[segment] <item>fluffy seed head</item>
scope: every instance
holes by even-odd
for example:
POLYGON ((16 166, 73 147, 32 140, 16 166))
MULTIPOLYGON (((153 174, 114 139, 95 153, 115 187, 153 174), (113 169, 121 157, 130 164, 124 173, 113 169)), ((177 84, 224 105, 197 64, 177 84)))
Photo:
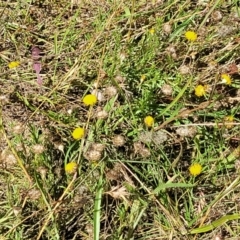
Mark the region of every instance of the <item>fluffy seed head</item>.
POLYGON ((162 93, 167 96, 171 96, 173 92, 173 91, 172 87, 168 84, 164 84, 161 88, 162 93))
POLYGON ((101 119, 107 119, 108 117, 108 112, 105 110, 99 110, 101 111, 97 111, 96 114, 96 118, 101 119))
POLYGON ((170 23, 165 23, 163 26, 163 30, 168 36, 172 31, 172 27, 170 23))
POLYGON ((110 98, 116 96, 117 92, 117 91, 116 87, 112 86, 110 86, 106 88, 104 92, 105 95, 110 98))
POLYGON ((125 143, 125 138, 121 135, 117 135, 113 137, 112 141, 114 146, 115 146, 119 147, 124 145, 125 143))
POLYGON ((90 161, 97 162, 101 159, 101 157, 102 153, 100 151, 94 150, 90 150, 85 154, 85 158, 90 161))
POLYGON ((44 150, 45 150, 43 145, 39 144, 37 144, 32 147, 32 151, 36 154, 40 154, 44 152, 44 150))
POLYGON ((105 148, 105 145, 101 143, 93 143, 91 146, 92 149, 96 151, 102 152, 105 148))

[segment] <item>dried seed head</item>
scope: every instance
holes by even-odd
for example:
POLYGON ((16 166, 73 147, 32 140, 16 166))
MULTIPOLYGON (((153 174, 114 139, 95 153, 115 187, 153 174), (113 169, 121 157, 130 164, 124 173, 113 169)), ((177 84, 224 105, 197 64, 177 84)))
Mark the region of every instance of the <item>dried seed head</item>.
POLYGON ((96 118, 101 119, 107 119, 108 117, 108 112, 105 110, 99 110, 101 111, 97 111, 96 114, 96 118))
POLYGON ((41 196, 41 192, 37 189, 32 189, 28 191, 28 197, 32 200, 38 200, 41 196))
POLYGON ((236 160, 238 161, 235 161, 235 168, 239 173, 240 169, 240 160, 236 160))
POLYGON ((21 214, 22 210, 22 208, 17 206, 13 206, 13 212, 15 216, 19 216, 17 215, 21 214))
POLYGON ((45 150, 43 145, 39 144, 37 144, 32 147, 32 151, 36 154, 40 154, 44 152, 44 150, 45 150))
POLYGON ((122 165, 118 163, 116 163, 113 168, 113 169, 108 170, 106 173, 106 178, 109 180, 118 180, 123 176, 122 171, 122 165))
POLYGON ((115 81, 118 83, 122 83, 126 80, 125 77, 121 76, 122 75, 118 75, 115 77, 115 81))
POLYGON ((24 130, 24 126, 21 124, 19 124, 13 127, 13 133, 16 134, 22 134, 24 130))
POLYGON ((117 95, 117 91, 116 87, 112 86, 110 86, 106 88, 104 92, 104 96, 105 95, 110 98, 113 97, 117 95))
POLYGON ((173 92, 173 91, 172 87, 168 84, 164 84, 161 89, 162 93, 167 96, 171 96, 173 92))
POLYGON ((6 95, 0 95, 0 101, 3 105, 3 103, 7 103, 8 99, 6 95))
POLYGON ((149 132, 148 131, 140 133, 139 137, 139 141, 140 141, 147 144, 152 142, 152 132, 149 132))
POLYGON ((151 155, 150 151, 146 148, 145 147, 139 150, 139 154, 144 158, 149 157, 151 155))
POLYGON ((85 158, 90 161, 96 162, 100 160, 102 155, 103 154, 99 151, 94 150, 90 150, 88 151, 84 154, 84 156, 85 158))
POLYGON ((124 145, 125 143, 125 138, 121 135, 117 135, 113 137, 112 141, 114 146, 115 146, 119 147, 124 145))
POLYGON ((177 134, 182 137, 192 137, 196 135, 197 131, 195 127, 179 127, 176 131, 177 134))
POLYGON ((43 180, 44 178, 45 180, 48 170, 48 169, 42 166, 37 169, 37 170, 40 174, 43 180))
POLYGON ((110 191, 106 192, 106 194, 108 194, 114 198, 115 199, 121 199, 126 200, 126 197, 130 196, 129 195, 129 191, 128 193, 126 187, 122 186, 114 186, 116 187, 112 187, 110 191))
POLYGON ((187 66, 187 65, 183 65, 179 67, 179 72, 184 75, 189 74, 191 71, 190 67, 187 66))
POLYGON ((172 31, 172 27, 170 23, 168 23, 170 22, 166 23, 163 25, 163 29, 164 33, 166 33, 168 36, 172 31))
POLYGON ((119 57, 120 59, 120 61, 122 64, 125 59, 126 59, 127 55, 125 52, 121 52, 119 57))
POLYGON ((219 11, 214 11, 211 16, 212 16, 212 19, 216 22, 220 21, 222 18, 222 13, 219 11))
POLYGON ((101 102, 105 100, 104 96, 102 92, 103 91, 97 90, 99 89, 96 89, 92 90, 91 94, 96 96, 98 101, 101 102))
POLYGON ((6 149, 4 150, 3 150, 0 156, 0 160, 6 168, 12 167, 13 166, 17 164, 17 161, 14 155, 7 149, 6 149))
POLYGON ((174 59, 178 58, 177 57, 176 50, 174 46, 170 46, 166 48, 166 50, 167 54, 168 54, 174 59))
POLYGON ((158 131, 153 133, 152 137, 152 141, 155 143, 153 144, 160 145, 166 141, 168 140, 168 136, 167 135, 164 131, 160 130, 158 131))
POLYGON ((101 143, 92 143, 91 148, 96 151, 102 152, 105 148, 105 145, 101 143))
POLYGON ((142 148, 144 148, 144 145, 140 142, 135 142, 134 145, 134 152, 135 154, 139 153, 142 148))

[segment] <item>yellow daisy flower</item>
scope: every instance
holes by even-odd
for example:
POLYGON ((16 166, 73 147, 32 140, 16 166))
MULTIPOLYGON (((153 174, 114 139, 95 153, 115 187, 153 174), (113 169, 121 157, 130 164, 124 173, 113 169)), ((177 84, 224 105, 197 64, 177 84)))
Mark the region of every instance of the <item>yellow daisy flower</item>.
POLYGON ((186 33, 185 31, 185 36, 187 40, 191 41, 195 41, 197 38, 197 34, 193 31, 187 31, 186 33))
POLYGON ((69 162, 71 163, 67 163, 65 166, 65 172, 68 174, 73 174, 77 171, 77 167, 78 167, 77 163, 73 162, 69 162))
POLYGON ((206 94, 206 88, 208 87, 201 85, 197 85, 195 89, 195 95, 198 97, 200 97, 206 94))
POLYGON ((202 170, 202 166, 198 163, 194 163, 189 167, 189 171, 192 176, 197 176, 201 174, 202 170))
POLYGON ((8 66, 10 69, 18 67, 20 64, 20 62, 18 61, 12 61, 14 62, 10 62, 8 65, 8 66))
POLYGON ((144 122, 147 127, 152 127, 154 124, 154 118, 151 116, 147 116, 144 118, 144 122))
POLYGON ((83 103, 87 106, 92 106, 96 104, 97 102, 97 97, 96 96, 92 94, 90 94, 86 95, 83 99, 83 103))
POLYGON ((76 140, 79 140, 84 137, 85 131, 83 128, 79 127, 77 129, 76 127, 72 133, 72 137, 76 140))
POLYGON ((233 127, 233 124, 232 124, 234 120, 234 116, 230 115, 228 117, 227 115, 224 119, 224 122, 227 123, 226 126, 226 128, 230 128, 229 129, 233 127))
POLYGON ((149 31, 150 34, 153 35, 154 35, 155 31, 154 27, 153 29, 152 27, 149 31))
POLYGON ((222 74, 221 77, 222 83, 223 83, 227 85, 231 85, 232 82, 230 76, 227 74, 222 74))

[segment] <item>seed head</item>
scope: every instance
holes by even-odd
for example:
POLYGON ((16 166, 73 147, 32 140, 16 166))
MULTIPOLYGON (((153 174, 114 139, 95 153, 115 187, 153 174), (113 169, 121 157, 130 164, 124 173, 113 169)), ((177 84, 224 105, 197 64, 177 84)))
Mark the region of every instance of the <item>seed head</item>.
POLYGON ((92 143, 91 148, 96 151, 102 152, 105 148, 105 145, 101 143, 92 143))
POLYGON ((167 96, 171 96, 173 92, 173 91, 172 87, 168 84, 164 84, 161 89, 162 93, 167 96))
POLYGON ((117 135, 113 137, 112 141, 114 146, 115 146, 119 147, 124 145, 125 143, 125 138, 121 135, 117 135))
POLYGON ((112 86, 107 87, 104 92, 104 93, 107 97, 111 98, 117 95, 117 91, 116 87, 112 86))
POLYGON ((101 159, 102 153, 99 151, 95 150, 91 149, 93 150, 89 150, 84 156, 86 159, 90 161, 97 162, 101 159))
POLYGON ((43 153, 45 149, 44 150, 44 146, 40 144, 37 144, 33 146, 32 149, 33 153, 38 154, 39 154, 43 153))
POLYGON ((99 110, 101 111, 97 111, 96 114, 96 118, 101 119, 107 119, 108 117, 108 112, 105 110, 99 110))
POLYGON ((165 23, 163 26, 163 30, 168 36, 172 31, 172 27, 170 23, 165 23))

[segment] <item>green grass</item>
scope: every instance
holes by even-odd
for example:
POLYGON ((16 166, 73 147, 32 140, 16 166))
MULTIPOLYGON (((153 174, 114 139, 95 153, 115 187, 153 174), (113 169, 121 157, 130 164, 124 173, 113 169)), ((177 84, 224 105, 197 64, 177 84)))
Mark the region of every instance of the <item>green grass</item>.
POLYGON ((236 239, 239 235, 239 166, 240 86, 239 63, 240 42, 239 27, 240 11, 238 1, 181 1, 134 1, 70 1, 62 0, 57 3, 48 0, 44 1, 6 1, 0 4, 0 115, 0 190, 0 239, 96 239, 118 240, 135 239, 213 239, 217 236, 227 239, 236 239), (38 85, 36 75, 32 67, 33 63, 31 52, 33 45, 41 50, 41 74, 44 85, 38 85), (97 92, 99 102, 91 107, 84 106, 82 98, 93 91, 97 92), (76 127, 84 127, 86 134, 81 140, 74 140, 71 134, 76 127), (203 168, 201 174, 195 177, 188 171, 192 163, 200 163, 203 168), (190 42, 184 37, 187 30, 195 31, 198 36, 196 41, 190 42), (197 85, 207 86, 206 92, 201 98, 194 94, 197 85), (229 74, 233 83, 229 86, 221 82, 222 73, 229 74), (146 116, 154 117, 154 126, 148 129, 143 122, 146 116), (71 173, 64 171, 68 162, 76 162, 78 167, 71 173), (20 67, 9 69, 8 64, 13 61, 20 61, 20 67), (227 116, 233 116, 232 121, 226 120, 227 116), (105 118, 100 118, 99 114, 106 114, 105 118))

